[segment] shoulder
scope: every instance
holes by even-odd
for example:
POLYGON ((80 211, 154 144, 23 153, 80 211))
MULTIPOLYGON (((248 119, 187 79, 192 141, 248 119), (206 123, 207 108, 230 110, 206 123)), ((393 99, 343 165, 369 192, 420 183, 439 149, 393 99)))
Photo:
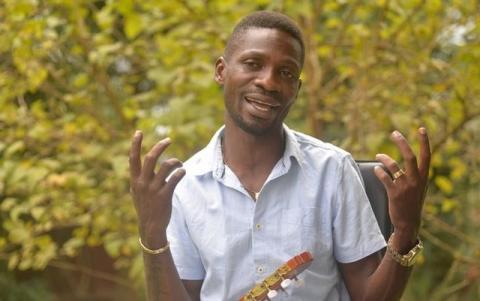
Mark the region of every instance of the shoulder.
POLYGON ((212 178, 212 173, 217 169, 215 166, 215 159, 209 146, 207 146, 193 155, 183 163, 183 168, 185 169, 186 173, 175 189, 175 196, 181 196, 181 199, 189 199, 196 195, 203 190, 207 181, 212 178))
POLYGON ((200 167, 208 167, 206 166, 210 163, 209 160, 209 155, 208 146, 205 146, 204 148, 197 152, 189 158, 184 162, 184 168, 193 172, 198 172, 200 171, 200 167))
POLYGON ((299 144, 302 149, 307 152, 312 151, 316 151, 325 153, 334 156, 343 157, 351 155, 347 151, 342 149, 339 147, 327 142, 325 142, 319 139, 303 133, 296 131, 291 130, 292 135, 293 135, 299 144))
POLYGON ((290 137, 295 141, 297 150, 301 159, 307 164, 316 166, 325 164, 340 167, 347 161, 349 162, 353 162, 353 158, 349 152, 337 146, 306 134, 296 131, 290 130, 290 137))
POLYGON ((187 160, 184 163, 184 167, 188 174, 200 176, 206 174, 210 173, 216 170, 220 166, 222 162, 221 145, 221 137, 223 133, 224 126, 222 126, 212 137, 209 143, 202 149, 193 155, 187 160))
POLYGON ((210 159, 207 153, 206 147, 196 153, 185 161, 183 163, 183 167, 186 171, 185 180, 202 174, 207 172, 212 169, 210 159))

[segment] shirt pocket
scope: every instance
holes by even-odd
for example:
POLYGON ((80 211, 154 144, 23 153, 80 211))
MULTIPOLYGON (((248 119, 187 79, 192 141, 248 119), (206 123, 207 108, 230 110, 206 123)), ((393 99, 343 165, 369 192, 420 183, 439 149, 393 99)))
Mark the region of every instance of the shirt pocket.
POLYGON ((305 251, 309 251, 313 253, 320 253, 322 254, 329 253, 329 244, 328 225, 323 222, 320 208, 316 207, 296 207, 292 208, 285 208, 282 212, 282 223, 281 227, 282 233, 282 248, 286 251, 297 253, 305 251))

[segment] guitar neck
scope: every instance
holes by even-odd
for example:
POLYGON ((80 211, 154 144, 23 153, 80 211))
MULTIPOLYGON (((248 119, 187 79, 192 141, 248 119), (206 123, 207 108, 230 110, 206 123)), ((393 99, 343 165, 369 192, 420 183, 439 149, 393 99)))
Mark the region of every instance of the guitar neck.
POLYGON ((296 279, 296 276, 308 268, 313 260, 312 254, 308 252, 303 252, 293 257, 281 266, 273 273, 267 277, 260 283, 259 283, 241 298, 240 301, 261 301, 268 300, 276 295, 278 290, 283 290, 285 286, 289 285, 292 279, 296 279))

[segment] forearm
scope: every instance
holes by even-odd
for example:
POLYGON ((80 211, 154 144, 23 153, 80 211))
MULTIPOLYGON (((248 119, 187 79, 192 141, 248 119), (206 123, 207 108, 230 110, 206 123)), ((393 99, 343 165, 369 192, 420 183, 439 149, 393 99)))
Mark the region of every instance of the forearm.
POLYGON ((383 169, 377 166, 375 173, 387 190, 390 219, 395 230, 394 234, 391 238, 391 250, 395 250, 394 257, 387 248, 387 253, 375 271, 367 278, 367 282, 364 286, 365 290, 359 300, 383 300, 387 301, 400 299, 405 288, 411 272, 411 267, 405 267, 399 263, 409 266, 422 247, 416 245, 418 232, 421 222, 421 217, 428 179, 431 154, 429 141, 426 129, 422 127, 418 130, 420 145, 419 160, 403 135, 396 130, 390 136, 397 146, 403 158, 403 168, 392 158, 384 154, 377 154, 376 159, 384 164, 390 175, 383 169), (409 253, 409 256, 400 256, 409 253))
POLYGON ((162 300, 163 301, 189 301, 191 300, 181 280, 180 279, 169 250, 168 249, 165 253, 153 255, 144 253, 144 262, 147 291, 147 300, 152 301, 162 300))
MULTIPOLYGON (((410 267, 405 267, 396 262, 387 251, 376 271, 369 277, 364 297, 365 301, 369 300, 382 301, 391 301, 400 300, 401 297, 406 287, 412 268, 410 267)), ((403 235, 399 233, 392 239, 392 248, 405 255, 411 249, 416 245, 416 239, 411 238, 417 235, 403 235)))
POLYGON ((365 294, 364 301, 391 301, 400 300, 411 273, 411 268, 403 267, 396 262, 387 254, 386 254, 377 270, 370 276, 365 294))
POLYGON ((172 211, 172 198, 175 187, 185 174, 185 169, 181 168, 182 162, 174 158, 164 160, 157 169, 157 160, 172 141, 168 137, 158 142, 148 153, 142 163, 141 156, 141 148, 143 136, 141 132, 137 130, 134 135, 129 157, 130 181, 130 189, 139 221, 140 242, 144 252, 144 263, 148 301, 158 300, 177 301, 191 301, 186 289, 179 277, 170 252, 165 231, 170 220, 172 211))

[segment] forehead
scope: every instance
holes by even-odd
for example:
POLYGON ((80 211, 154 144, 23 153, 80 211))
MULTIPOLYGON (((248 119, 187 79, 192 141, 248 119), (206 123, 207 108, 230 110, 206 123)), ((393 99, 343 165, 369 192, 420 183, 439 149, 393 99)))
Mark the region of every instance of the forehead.
POLYGON ((264 28, 257 28, 253 27, 244 30, 238 35, 232 49, 232 56, 237 57, 237 56, 246 55, 250 53, 256 53, 264 55, 267 57, 276 57, 289 60, 293 60, 298 66, 301 66, 301 54, 302 52, 300 43, 293 37, 289 34, 278 29, 264 28))

